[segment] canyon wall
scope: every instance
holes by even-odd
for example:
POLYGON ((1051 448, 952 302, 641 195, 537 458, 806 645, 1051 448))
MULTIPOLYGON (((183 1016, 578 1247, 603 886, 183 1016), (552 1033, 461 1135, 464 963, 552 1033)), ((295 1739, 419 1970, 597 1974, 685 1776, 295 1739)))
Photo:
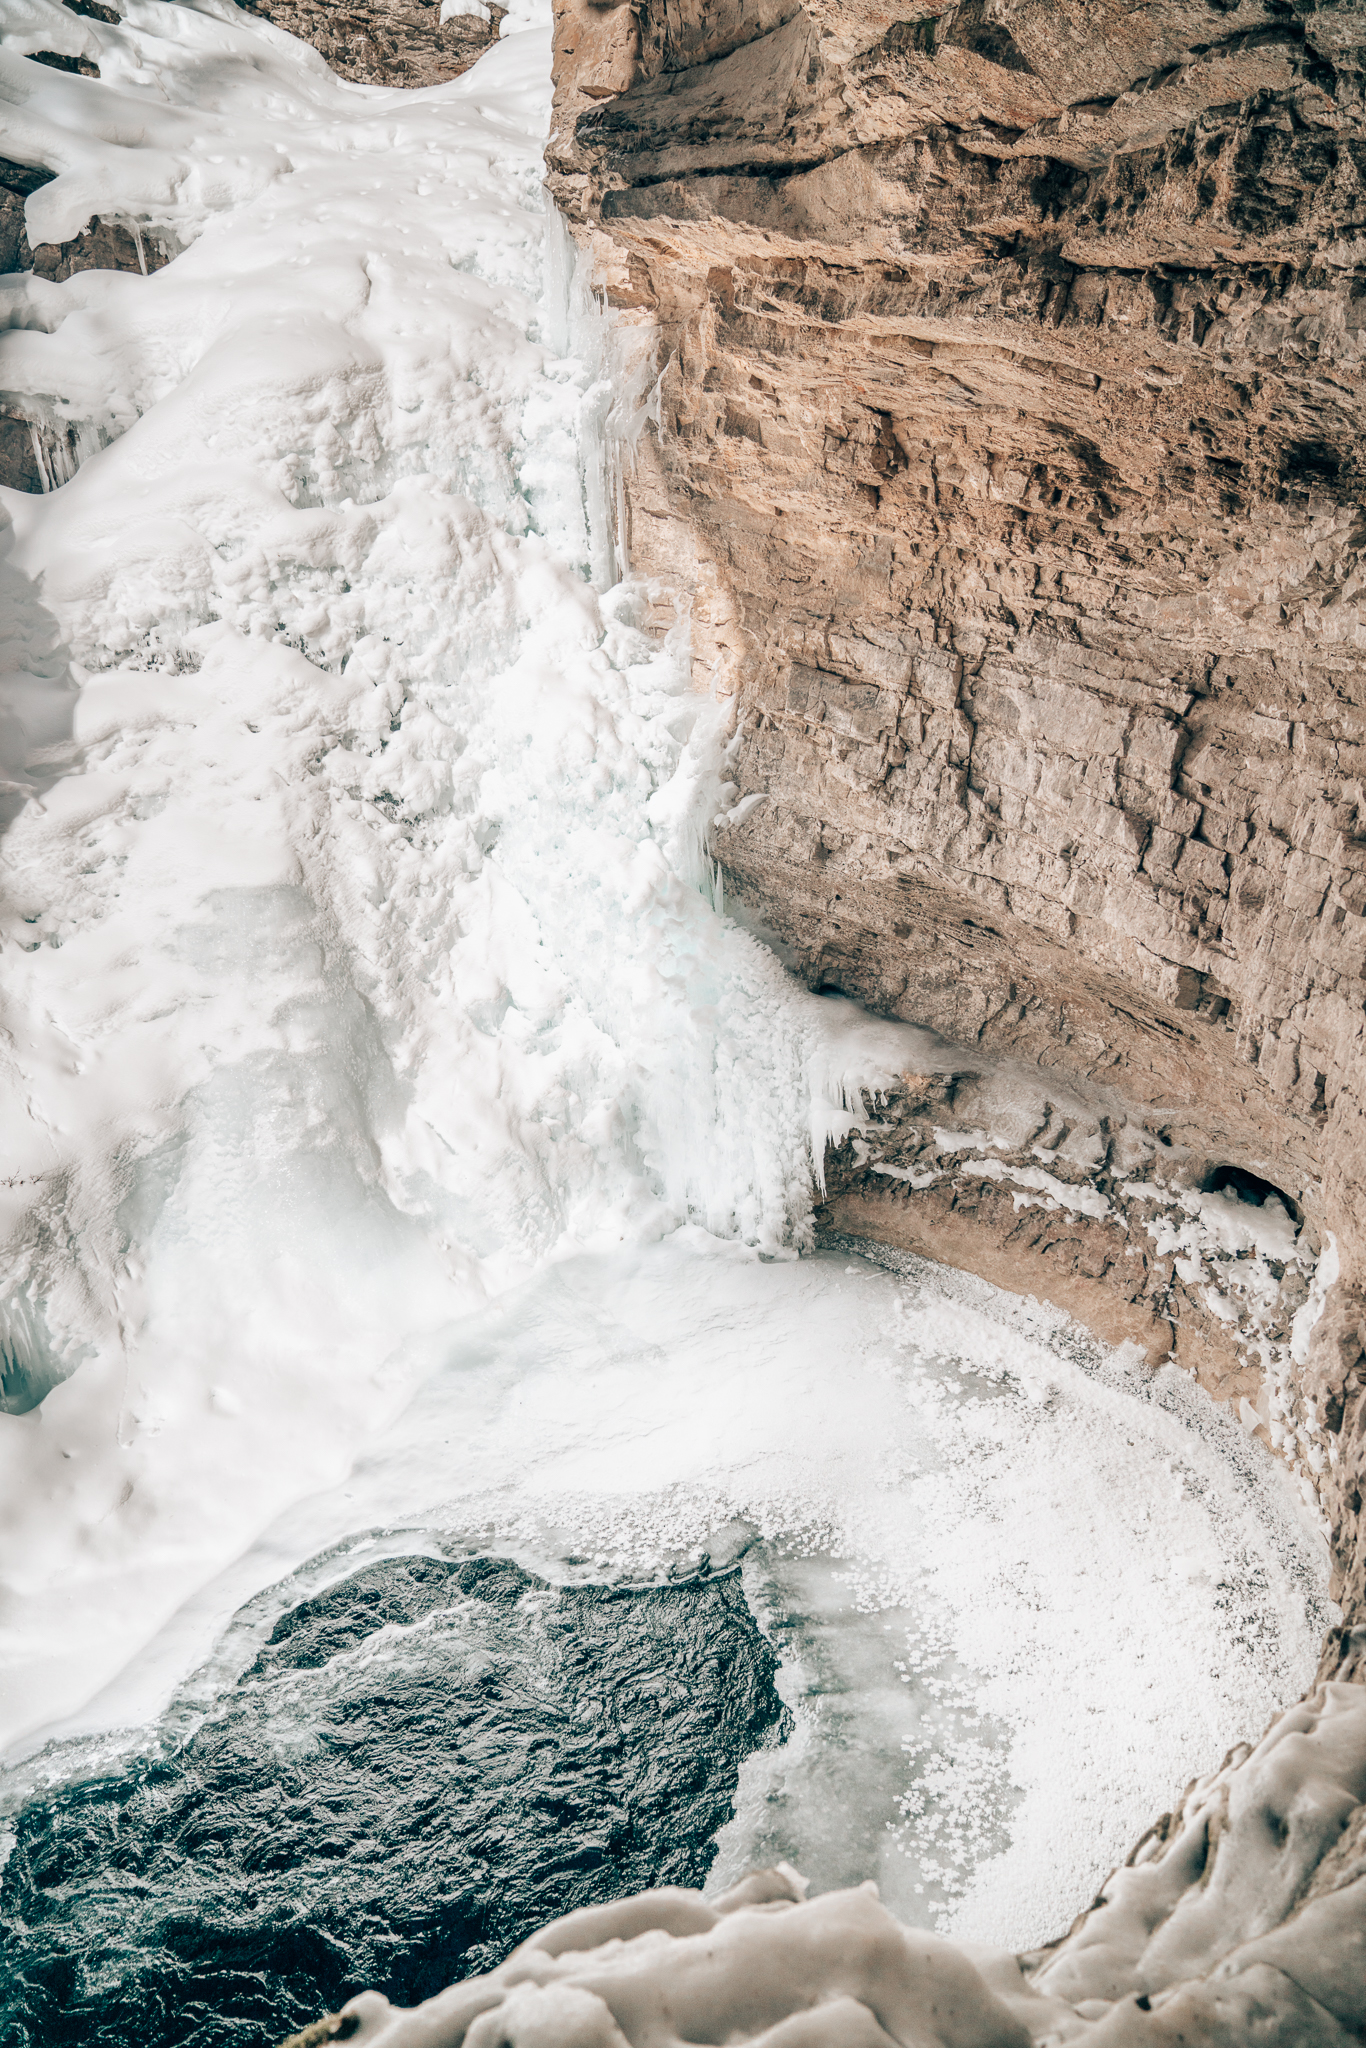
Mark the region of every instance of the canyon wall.
POLYGON ((1361 610, 1366 12, 1353 0, 967 0, 956 6, 853 0, 652 0, 620 7, 561 0, 549 181, 611 305, 658 340, 660 431, 643 437, 627 488, 628 549, 662 626, 690 614, 698 683, 735 697, 734 791, 713 848, 730 895, 812 983, 937 1030, 961 1057, 943 1074, 910 1077, 828 1172, 827 1226, 920 1249, 1061 1302, 1109 1336, 1175 1355, 1278 1445, 1321 1497, 1334 1526, 1340 1596, 1359 1607, 1366 1589, 1359 1521, 1365 1420, 1362 1004, 1366 991, 1366 643, 1361 610), (1230 1318, 1180 1228, 1220 1188, 1303 1224, 1274 1313, 1230 1318), (1310 1335, 1304 1257, 1333 1244, 1318 1283, 1339 1273, 1310 1335))

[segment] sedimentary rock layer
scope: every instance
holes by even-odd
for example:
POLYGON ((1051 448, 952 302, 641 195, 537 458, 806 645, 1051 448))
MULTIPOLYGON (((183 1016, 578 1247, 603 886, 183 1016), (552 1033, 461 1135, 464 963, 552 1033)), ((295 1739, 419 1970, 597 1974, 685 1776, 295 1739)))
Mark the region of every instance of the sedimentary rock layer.
MULTIPOLYGON (((728 888, 760 915, 812 982, 937 1029, 966 1052, 1033 1065, 1040 1112, 1021 1159, 1083 1123, 1093 1154, 1058 1171, 1107 1195, 1134 1178, 1191 1193, 1233 1166, 1281 1192, 1318 1245, 1335 1238, 1341 1277, 1296 1380, 1302 1415, 1331 1423, 1315 1477, 1334 1522, 1343 1588, 1359 1602, 1366 1572, 1356 1533, 1363 1465, 1363 1000, 1366 995, 1366 695, 1361 609, 1366 14, 1356 5, 1201 0, 969 0, 963 5, 597 6, 566 0, 559 13, 551 185, 623 319, 658 327, 661 432, 644 438, 627 492, 632 565, 657 583, 658 622, 690 610, 699 681, 736 695, 735 799, 715 838, 728 888)), ((944 1229, 945 1191, 876 1179, 867 1154, 832 1180, 831 1223, 931 1249, 1000 1278, 1000 1200, 962 1200, 944 1229)), ((1215 1391, 1247 1396, 1256 1356, 1141 1288, 1120 1287, 1105 1331, 1151 1344, 1169 1322, 1215 1391)), ((1132 1277, 1082 1219, 1083 1255, 1045 1245, 1020 1283, 1077 1306, 1088 1278, 1132 1277)))

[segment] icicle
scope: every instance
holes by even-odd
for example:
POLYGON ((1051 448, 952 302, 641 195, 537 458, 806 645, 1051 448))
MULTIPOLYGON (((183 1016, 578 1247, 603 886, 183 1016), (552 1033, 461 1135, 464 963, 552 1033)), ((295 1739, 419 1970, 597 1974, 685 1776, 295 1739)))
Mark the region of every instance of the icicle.
POLYGON ((36 464, 43 492, 49 494, 55 487, 39 427, 33 420, 28 420, 28 425, 36 464))
POLYGON ((561 215, 552 206, 548 223, 547 275, 548 327, 554 346, 577 356, 590 371, 582 411, 583 486, 590 547, 590 575, 595 588, 606 589, 630 574, 625 482, 641 432, 649 421, 659 425, 662 373, 657 367, 657 330, 653 322, 621 322, 611 316, 605 296, 592 290, 591 261, 574 242, 561 215))

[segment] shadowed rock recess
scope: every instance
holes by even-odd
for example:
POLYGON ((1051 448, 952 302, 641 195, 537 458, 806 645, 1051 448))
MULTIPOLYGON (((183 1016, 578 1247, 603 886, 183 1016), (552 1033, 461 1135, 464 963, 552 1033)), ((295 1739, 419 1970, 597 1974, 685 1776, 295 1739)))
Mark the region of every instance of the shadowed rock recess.
POLYGON ((745 1755, 787 1733, 790 1720, 772 1685, 777 1661, 749 1614, 736 1574, 642 1590, 550 1586, 504 1560, 407 1557, 374 1564, 285 1612, 257 1658, 185 1744, 168 1726, 165 1753, 30 1801, 20 1812, 0 1885, 0 2040, 9 2048, 176 2048, 230 2042, 258 2048, 368 1985, 411 2004, 466 1970, 488 1969, 549 1916, 658 1882, 701 1885, 745 1755))

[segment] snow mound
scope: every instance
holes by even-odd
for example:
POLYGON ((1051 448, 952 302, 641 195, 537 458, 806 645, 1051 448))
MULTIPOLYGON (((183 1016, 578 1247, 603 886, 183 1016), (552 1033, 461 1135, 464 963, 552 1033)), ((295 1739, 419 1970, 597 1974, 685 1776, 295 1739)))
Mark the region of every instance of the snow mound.
POLYGON ((805 1902, 803 1881, 787 1866, 754 1874, 710 1905, 698 1894, 672 1888, 568 1916, 532 1937, 498 1970, 453 1988, 408 2014, 394 2009, 378 1994, 364 1993, 343 2010, 357 2048, 623 2048, 666 2048, 711 2039, 793 2048, 1028 2048, 1030 2034, 964 1953, 934 1935, 906 1930, 882 1908, 871 1885, 805 1902))
POLYGON ((1366 1883, 1357 1852, 1318 1866, 1366 1802, 1366 1696, 1358 1685, 1329 1683, 1278 1719, 1256 1749, 1239 1749, 1221 1771, 1192 1785, 1177 1815, 1166 1817, 1103 1888, 1096 1905, 1047 1959, 1028 1959, 906 1928, 883 1909, 872 1884, 806 1901, 804 1882, 789 1865, 753 1873, 717 1899, 674 1888, 571 1914, 534 1935, 493 1972, 464 1982, 406 2013, 369 1991, 349 2003, 336 2030, 363 2048, 665 2048, 700 2042, 748 2043, 757 2048, 1051 2048, 1133 2048, 1194 2041, 1229 2048, 1253 2039, 1272 2048, 1344 2043, 1366 2025, 1366 1883))

